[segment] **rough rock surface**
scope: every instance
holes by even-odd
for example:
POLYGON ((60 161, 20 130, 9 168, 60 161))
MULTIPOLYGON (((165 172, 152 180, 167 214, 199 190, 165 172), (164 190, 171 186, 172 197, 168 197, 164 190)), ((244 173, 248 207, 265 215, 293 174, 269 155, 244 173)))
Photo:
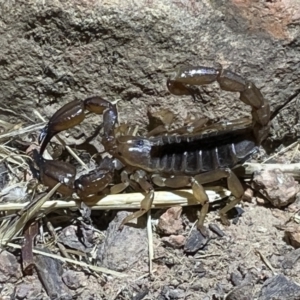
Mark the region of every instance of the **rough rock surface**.
MULTIPOLYGON (((130 1, 55 1, 17 1, 18 5, 14 5, 7 1, 1 5, 1 21, 0 88, 2 116, 4 120, 20 120, 29 124, 34 124, 38 120, 32 112, 33 107, 49 118, 62 104, 75 99, 83 99, 94 94, 100 95, 109 100, 119 100, 119 111, 121 119, 144 126, 148 108, 154 109, 171 108, 180 122, 190 114, 205 116, 214 121, 225 118, 229 119, 247 115, 244 105, 231 93, 220 93, 214 85, 203 88, 203 98, 209 102, 205 105, 192 102, 190 98, 170 96, 165 86, 166 78, 171 75, 176 67, 187 65, 211 65, 216 61, 243 75, 247 79, 255 82, 269 101, 273 110, 288 99, 299 94, 299 1, 254 2, 250 1, 161 1, 141 1, 136 4, 130 1), (133 111, 138 118, 133 117, 133 111)), ((289 108, 284 110, 273 123, 277 136, 297 131, 297 110, 289 108)), ((81 144, 99 122, 99 117, 92 116, 78 131, 84 135, 75 134, 66 141, 81 144)))

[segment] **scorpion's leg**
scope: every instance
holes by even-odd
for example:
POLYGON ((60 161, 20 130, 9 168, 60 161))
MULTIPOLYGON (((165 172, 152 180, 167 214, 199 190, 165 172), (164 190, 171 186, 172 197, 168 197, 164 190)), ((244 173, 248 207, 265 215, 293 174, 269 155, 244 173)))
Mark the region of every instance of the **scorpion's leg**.
POLYGON ((241 199, 244 193, 244 190, 241 183, 234 173, 229 169, 219 169, 199 174, 193 177, 185 176, 177 176, 170 178, 163 178, 157 175, 152 177, 154 183, 159 186, 165 186, 173 188, 182 188, 187 186, 191 184, 194 195, 198 203, 202 205, 198 221, 198 228, 202 231, 203 226, 205 217, 207 213, 209 205, 209 200, 207 195, 202 185, 208 183, 214 182, 227 177, 227 184, 229 189, 232 193, 235 199, 226 206, 220 211, 220 217, 223 224, 228 225, 229 223, 225 215, 228 211, 241 201, 241 199))
POLYGON ((62 131, 66 130, 75 126, 79 124, 84 120, 85 116, 85 110, 98 114, 103 114, 104 131, 107 139, 113 136, 113 132, 114 126, 117 121, 117 113, 116 106, 100 97, 92 97, 82 101, 76 100, 66 104, 57 111, 50 119, 46 127, 42 131, 40 135, 39 140, 41 144, 40 151, 41 155, 43 153, 47 145, 53 136, 62 131))
POLYGON ((111 194, 118 194, 125 190, 130 184, 130 180, 128 176, 128 172, 125 170, 124 169, 121 173, 121 183, 116 184, 111 187, 110 190, 111 194))
POLYGON ((139 185, 146 194, 145 198, 141 201, 140 208, 140 210, 135 212, 128 216, 122 221, 121 226, 121 227, 125 224, 134 219, 140 217, 146 213, 150 210, 154 199, 154 189, 152 185, 145 177, 145 173, 142 171, 137 171, 133 174, 133 178, 139 185))
MULTIPOLYGON (((228 188, 232 193, 235 198, 228 204, 219 212, 221 220, 224 225, 229 225, 229 222, 225 214, 232 208, 241 201, 241 199, 244 193, 244 189, 241 183, 237 177, 230 169, 226 168, 227 169, 220 169, 211 171, 197 175, 193 178, 200 184, 204 184, 209 183, 220 180, 220 179, 227 178, 227 184, 228 188)), ((205 216, 201 215, 199 221, 199 225, 201 226, 203 225, 205 216)))
POLYGON ((191 185, 195 199, 196 199, 198 204, 202 205, 200 213, 198 217, 198 222, 197 226, 200 231, 206 236, 206 231, 204 225, 203 227, 205 217, 208 211, 209 205, 209 200, 208 196, 205 191, 199 178, 187 176, 176 176, 168 178, 164 178, 158 175, 153 175, 152 180, 155 184, 162 187, 164 186, 172 188, 183 188, 191 185))

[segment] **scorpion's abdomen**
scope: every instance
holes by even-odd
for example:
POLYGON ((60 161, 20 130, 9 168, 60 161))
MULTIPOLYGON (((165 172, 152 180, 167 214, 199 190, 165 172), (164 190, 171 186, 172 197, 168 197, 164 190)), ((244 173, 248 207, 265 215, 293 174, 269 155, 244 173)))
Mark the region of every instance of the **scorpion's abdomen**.
POLYGON ((204 172, 222 168, 230 168, 247 160, 257 149, 254 138, 251 133, 243 131, 234 133, 230 132, 214 133, 203 135, 190 136, 186 135, 182 136, 163 136, 152 139, 151 160, 151 169, 155 172, 160 172, 172 175, 195 175, 204 172))

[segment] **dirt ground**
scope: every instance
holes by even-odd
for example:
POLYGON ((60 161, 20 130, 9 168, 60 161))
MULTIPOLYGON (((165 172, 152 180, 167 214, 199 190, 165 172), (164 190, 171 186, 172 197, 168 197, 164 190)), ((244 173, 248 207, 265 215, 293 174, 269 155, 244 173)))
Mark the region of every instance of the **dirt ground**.
MULTIPOLYGON (((70 101, 96 95, 118 103, 120 122, 139 126, 139 133, 148 131, 149 114, 166 110, 174 114, 173 128, 178 128, 191 118, 208 118, 212 123, 250 116, 250 109, 241 102, 236 94, 219 90, 217 83, 200 88, 202 101, 195 101, 189 96, 178 97, 170 94, 166 87, 166 80, 181 66, 199 65, 212 66, 217 62, 256 84, 270 103, 272 112, 280 110, 272 122, 270 132, 259 154, 252 158, 252 162, 261 162, 273 156, 268 162, 295 166, 291 176, 276 172, 274 182, 263 176, 254 183, 249 178, 243 179, 248 195, 230 219, 231 226, 223 226, 218 216, 218 205, 212 205, 205 222, 209 230, 208 236, 203 236, 195 229, 196 209, 191 207, 151 210, 151 225, 146 226, 146 217, 131 225, 119 230, 120 223, 128 213, 122 210, 92 211, 91 216, 85 207, 53 210, 17 235, 0 253, 0 299, 123 299, 144 300, 156 299, 251 300, 300 299, 299 256, 299 185, 292 178, 299 179, 299 145, 300 55, 300 1, 237 1, 233 0, 193 1, 83 1, 25 1, 17 0, 0 2, 0 104, 1 204, 32 200, 32 195, 28 193, 34 180, 25 157, 30 149, 37 148, 39 132, 47 124, 41 118, 48 119, 64 104, 70 101), (34 235, 34 253, 21 251, 19 247, 30 242, 34 235), (67 259, 107 269, 99 269, 73 263, 67 259), (149 242, 154 252, 149 254, 149 242), (45 252, 59 257, 47 257, 45 252), (266 198, 275 199, 272 205, 266 198), (149 226, 153 231, 149 238, 149 226), (286 200, 294 202, 282 204, 286 200)), ((80 126, 59 134, 65 144, 69 145, 91 170, 95 165, 94 155, 103 149, 98 131, 101 117, 90 114, 80 126)), ((67 160, 80 167, 54 140, 48 150, 55 159, 67 160)), ((7 232, 7 222, 2 220, 0 233, 7 232)), ((1 209, 1 217, 14 213, 1 209)), ((42 195, 39 189, 35 196, 42 195)))

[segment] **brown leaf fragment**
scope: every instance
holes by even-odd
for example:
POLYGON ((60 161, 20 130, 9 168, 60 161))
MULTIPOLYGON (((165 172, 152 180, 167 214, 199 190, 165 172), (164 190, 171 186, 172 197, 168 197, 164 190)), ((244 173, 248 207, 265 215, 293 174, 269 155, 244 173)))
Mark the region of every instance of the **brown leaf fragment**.
POLYGON ((24 243, 21 250, 22 256, 22 266, 24 274, 28 275, 32 275, 33 271, 34 264, 33 251, 32 253, 33 248, 33 244, 35 236, 38 234, 38 223, 36 222, 29 221, 25 227, 24 232, 24 243))

